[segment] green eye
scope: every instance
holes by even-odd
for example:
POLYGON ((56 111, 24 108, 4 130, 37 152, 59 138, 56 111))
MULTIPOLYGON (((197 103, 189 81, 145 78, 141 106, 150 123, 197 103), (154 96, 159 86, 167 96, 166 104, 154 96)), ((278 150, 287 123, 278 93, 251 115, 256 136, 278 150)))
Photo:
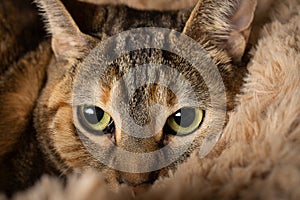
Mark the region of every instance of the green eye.
POLYGON ((111 116, 100 108, 95 106, 79 106, 78 109, 78 116, 81 124, 86 128, 92 131, 103 131, 111 126, 113 122, 111 116))
POLYGON ((203 120, 204 115, 204 111, 197 108, 181 108, 172 115, 167 119, 167 125, 171 130, 177 134, 186 135, 191 133, 195 131, 201 124, 203 120))

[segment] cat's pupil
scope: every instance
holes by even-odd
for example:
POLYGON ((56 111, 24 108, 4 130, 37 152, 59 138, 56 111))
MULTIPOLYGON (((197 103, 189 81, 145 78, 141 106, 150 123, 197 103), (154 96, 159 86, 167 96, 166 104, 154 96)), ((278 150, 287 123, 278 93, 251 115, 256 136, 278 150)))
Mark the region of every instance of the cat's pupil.
POLYGON ((88 106, 90 107, 85 107, 83 111, 85 119, 91 124, 96 124, 103 118, 104 112, 101 108, 92 106, 88 106))
POLYGON ((188 127, 194 122, 195 118, 195 109, 191 108, 183 108, 179 110, 173 115, 173 117, 176 123, 182 127, 188 127))

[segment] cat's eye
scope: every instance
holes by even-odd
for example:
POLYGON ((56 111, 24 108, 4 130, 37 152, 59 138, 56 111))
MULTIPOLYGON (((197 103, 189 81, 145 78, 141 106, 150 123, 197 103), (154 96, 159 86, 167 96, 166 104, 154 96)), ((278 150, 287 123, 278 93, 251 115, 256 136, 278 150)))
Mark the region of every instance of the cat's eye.
POLYGON ((96 106, 88 106, 84 105, 78 107, 78 118, 82 126, 87 129, 91 131, 99 131, 104 132, 111 128, 112 124, 113 126, 113 121, 110 115, 106 112, 100 108, 96 106))
POLYGON ((180 109, 170 116, 167 120, 166 126, 173 132, 176 134, 181 135, 186 135, 191 133, 195 131, 195 130, 199 128, 204 118, 204 110, 203 110, 196 108, 185 107, 180 109))

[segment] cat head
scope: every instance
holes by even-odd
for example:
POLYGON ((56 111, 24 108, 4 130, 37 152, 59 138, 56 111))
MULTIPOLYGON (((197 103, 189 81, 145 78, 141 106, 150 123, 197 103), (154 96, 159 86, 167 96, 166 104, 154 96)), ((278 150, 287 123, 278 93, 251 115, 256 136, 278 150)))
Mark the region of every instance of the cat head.
POLYGON ((232 108, 233 100, 241 82, 241 70, 233 63, 239 63, 245 51, 256 4, 254 0, 236 0, 224 1, 200 0, 194 8, 181 11, 139 11, 123 6, 103 6, 88 4, 72 4, 77 13, 73 15, 87 32, 83 33, 66 8, 67 2, 63 3, 57 0, 36 0, 43 11, 48 29, 52 36, 52 47, 55 57, 48 70, 48 79, 35 111, 35 126, 39 142, 44 153, 61 173, 80 172, 88 168, 93 168, 102 172, 107 182, 113 187, 123 183, 136 188, 143 188, 154 182, 160 176, 167 175, 169 169, 174 169, 194 151, 201 151, 200 146, 219 136, 218 127, 223 128, 225 117, 221 114, 232 108), (226 98, 225 107, 213 103, 212 95, 217 96, 223 92, 226 98), (161 26, 168 29, 143 28, 142 27, 161 26), (180 55, 188 52, 190 56, 188 60, 180 55), (157 48, 161 42, 168 48, 162 49, 157 48), (179 35, 170 29, 182 32, 183 36, 179 35), (131 46, 144 48, 134 48, 129 51, 127 47, 131 46), (194 41, 193 46, 187 41, 194 41), (146 46, 153 43, 155 47, 146 46), (214 65, 218 73, 214 73, 214 65), (214 82, 221 82, 220 86, 214 82), (197 51, 198 45, 201 52, 197 51), (190 38, 183 41, 182 38, 190 38), (83 14, 77 12, 82 10, 83 14))

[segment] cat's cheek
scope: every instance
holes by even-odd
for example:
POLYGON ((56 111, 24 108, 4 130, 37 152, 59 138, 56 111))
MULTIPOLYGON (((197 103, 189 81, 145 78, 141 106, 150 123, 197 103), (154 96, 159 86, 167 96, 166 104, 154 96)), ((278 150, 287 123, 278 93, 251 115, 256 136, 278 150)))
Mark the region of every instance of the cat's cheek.
POLYGON ((88 159, 88 155, 79 138, 76 133, 76 130, 73 124, 72 112, 72 108, 68 106, 63 106, 58 109, 55 115, 51 121, 49 125, 50 132, 48 135, 53 143, 54 148, 59 154, 61 158, 63 163, 69 167, 75 169, 83 169, 86 164, 88 159))
MULTIPOLYGON (((52 121, 51 134, 53 144, 55 148, 59 153, 64 163, 68 168, 73 169, 70 171, 77 173, 81 173, 87 169, 92 168, 100 171, 108 185, 112 190, 116 189, 119 183, 117 181, 117 172, 109 168, 100 162, 94 157, 89 152, 87 148, 83 143, 79 136, 73 120, 72 113, 73 112, 71 107, 66 106, 60 108, 57 112, 52 121)), ((94 136, 92 141, 96 143, 100 137, 94 136)), ((105 140, 109 140, 106 136, 101 138, 106 138, 105 140)), ((111 142, 106 142, 106 144, 111 144, 111 142)))

